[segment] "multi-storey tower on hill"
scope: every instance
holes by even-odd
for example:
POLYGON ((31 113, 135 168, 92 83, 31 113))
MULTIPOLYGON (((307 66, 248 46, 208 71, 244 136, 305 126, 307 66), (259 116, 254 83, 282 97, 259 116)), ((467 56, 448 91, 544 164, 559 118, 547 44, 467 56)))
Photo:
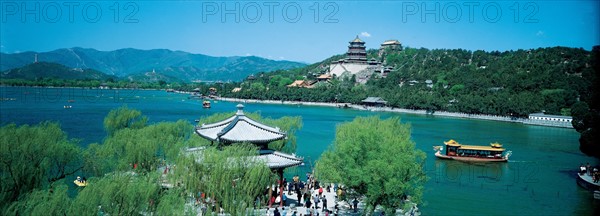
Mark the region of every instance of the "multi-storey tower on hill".
POLYGON ((355 39, 349 42, 349 44, 347 54, 347 59, 346 57, 347 62, 358 63, 366 63, 367 61, 367 56, 365 42, 360 39, 357 34, 355 39))

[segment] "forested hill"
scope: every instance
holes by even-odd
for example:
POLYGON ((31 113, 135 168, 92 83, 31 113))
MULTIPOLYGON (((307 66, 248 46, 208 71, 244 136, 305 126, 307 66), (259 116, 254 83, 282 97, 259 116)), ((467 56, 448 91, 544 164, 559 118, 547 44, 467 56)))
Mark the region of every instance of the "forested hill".
MULTIPOLYGON (((255 79, 247 80, 240 84, 227 86, 227 88, 242 87, 242 91, 233 94, 228 88, 221 92, 226 96, 259 99, 358 103, 368 96, 377 96, 387 100, 389 105, 396 107, 415 109, 442 110, 455 112, 478 113, 500 115, 525 116, 530 113, 544 111, 548 114, 557 114, 570 115, 570 107, 579 100, 584 101, 591 101, 592 82, 598 74, 593 68, 592 52, 582 49, 559 47, 499 52, 473 51, 458 49, 427 49, 405 48, 404 50, 388 54, 384 59, 394 68, 387 78, 375 78, 368 81, 366 85, 355 84, 352 78, 332 81, 330 85, 322 85, 313 89, 284 87, 299 77, 311 80, 326 70, 328 63, 344 57, 343 55, 335 56, 322 62, 298 69, 261 74, 255 79), (432 85, 425 83, 429 79, 432 85)), ((377 50, 368 50, 368 58, 377 57, 377 50)))
POLYGON ((70 68, 60 64, 47 62, 37 62, 22 67, 4 71, 0 72, 0 78, 7 79, 37 80, 46 79, 59 79, 82 80, 99 80, 116 79, 115 76, 108 75, 93 69, 70 68))

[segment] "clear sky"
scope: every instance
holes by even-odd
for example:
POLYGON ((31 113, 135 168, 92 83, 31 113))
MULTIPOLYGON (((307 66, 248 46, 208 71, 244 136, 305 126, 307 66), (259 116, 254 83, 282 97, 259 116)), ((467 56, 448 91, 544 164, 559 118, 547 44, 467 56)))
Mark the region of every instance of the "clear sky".
POLYGON ((592 45, 600 45, 600 1, 463 1, 265 1, 105 1, 20 1, 0 0, 0 51, 6 53, 30 51, 49 51, 61 48, 80 47, 109 51, 124 48, 178 50, 215 56, 240 56, 253 55, 277 60, 281 59, 313 63, 346 51, 348 42, 358 35, 366 42, 367 48, 376 48, 387 39, 398 39, 404 46, 415 47, 499 51, 559 46, 582 48, 591 51, 592 45))

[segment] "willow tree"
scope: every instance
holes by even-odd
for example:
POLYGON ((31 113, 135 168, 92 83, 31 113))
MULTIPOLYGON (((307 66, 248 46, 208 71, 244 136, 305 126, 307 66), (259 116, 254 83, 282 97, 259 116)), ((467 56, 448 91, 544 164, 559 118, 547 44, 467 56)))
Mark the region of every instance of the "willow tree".
MULTIPOLYGON (((249 144, 237 144, 224 147, 220 150, 215 147, 209 147, 193 152, 188 152, 181 156, 176 166, 173 171, 172 181, 179 181, 186 191, 195 195, 199 193, 203 194, 209 201, 208 205, 216 204, 216 209, 223 208, 224 211, 232 215, 242 215, 246 214, 247 209, 252 207, 256 198, 262 195, 270 184, 275 178, 275 174, 267 167, 265 162, 255 158, 258 154, 256 147, 249 144)), ((213 211, 209 207, 208 211, 213 211)), ((204 199, 201 201, 208 201, 204 199)))
POLYGON ((399 208, 409 208, 409 203, 402 199, 410 195, 412 202, 419 202, 422 194, 422 187, 427 178, 423 169, 425 157, 425 153, 415 148, 415 144, 410 138, 410 125, 400 124, 400 119, 396 117, 382 120, 378 117, 358 117, 351 122, 338 125, 334 142, 322 155, 316 164, 315 173, 317 178, 324 182, 333 182, 342 184, 359 195, 364 195, 368 209, 373 210, 376 206, 380 205, 389 211, 399 208))
MULTIPOLYGON (((133 127, 126 127, 113 131, 111 136, 107 137, 102 145, 96 144, 91 144, 86 150, 84 157, 86 166, 85 170, 97 176, 117 170, 123 171, 131 169, 134 164, 144 171, 151 171, 156 169, 165 160, 175 161, 181 149, 189 138, 193 127, 191 124, 183 120, 175 122, 163 122, 147 126, 133 127)), ((105 122, 111 122, 111 119, 128 119, 132 112, 136 113, 140 111, 133 110, 121 111, 125 108, 120 108, 112 112, 106 117, 105 122)))
POLYGON ((154 212, 158 215, 196 215, 193 211, 188 205, 185 205, 186 201, 186 197, 182 196, 185 191, 181 189, 177 188, 173 188, 162 192, 159 199, 156 209, 154 212))
POLYGON ((173 161, 182 148, 184 142, 191 132, 192 128, 190 124, 182 120, 175 123, 160 123, 148 126, 138 129, 130 129, 128 128, 117 131, 113 136, 108 138, 104 144, 108 150, 113 152, 113 157, 118 161, 119 169, 130 168, 130 164, 138 164, 139 168, 143 169, 147 171, 154 170, 160 162, 159 161, 167 158, 168 154, 173 161))
POLYGON ((126 105, 117 109, 111 110, 105 118, 104 121, 104 127, 109 135, 113 135, 117 131, 121 129, 127 128, 131 128, 135 129, 144 127, 146 125, 148 118, 142 115, 142 113, 138 110, 133 109, 129 109, 126 105))
POLYGON ((159 191, 161 185, 157 184, 158 178, 154 175, 137 176, 129 172, 116 172, 100 178, 93 178, 89 179, 89 185, 82 189, 73 201, 72 206, 69 210, 69 214, 74 215, 96 215, 100 212, 110 215, 127 215, 148 214, 155 211, 157 202, 159 198, 159 191))
POLYGON ((79 171, 82 167, 80 154, 82 150, 77 145, 77 140, 68 140, 66 133, 61 130, 60 126, 56 123, 44 122, 34 126, 25 125, 17 127, 15 124, 10 124, 0 128, 0 210, 5 208, 8 204, 19 199, 21 195, 27 194, 35 189, 40 189, 47 188, 53 183, 79 171))
POLYGON ((283 131, 285 131, 287 136, 286 139, 276 141, 269 143, 269 148, 287 153, 295 153, 297 146, 297 139, 295 133, 302 128, 302 121, 301 117, 297 116, 292 117, 286 116, 277 119, 265 118, 261 118, 260 115, 254 113, 250 113, 250 117, 263 123, 267 125, 273 125, 280 128, 283 131))
POLYGON ((3 213, 3 215, 67 215, 72 202, 71 198, 69 198, 66 185, 60 185, 55 188, 43 189, 37 189, 23 196, 23 198, 11 204, 3 213))

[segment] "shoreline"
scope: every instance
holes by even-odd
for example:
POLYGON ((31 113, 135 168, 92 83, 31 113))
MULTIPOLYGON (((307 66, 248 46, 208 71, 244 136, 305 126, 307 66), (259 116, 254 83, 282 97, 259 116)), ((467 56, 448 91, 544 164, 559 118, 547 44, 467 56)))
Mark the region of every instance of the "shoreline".
POLYGON ((555 124, 557 123, 552 121, 532 120, 525 118, 519 118, 506 116, 502 116, 479 114, 472 114, 441 111, 435 111, 432 113, 426 110, 417 110, 389 107, 372 107, 348 103, 311 102, 293 101, 260 100, 256 99, 244 99, 219 97, 214 99, 231 102, 252 103, 274 104, 283 105, 294 105, 313 106, 336 107, 341 108, 345 107, 359 110, 377 112, 389 112, 411 114, 426 115, 457 118, 473 119, 508 122, 551 127, 568 128, 573 129, 572 124, 555 124))
MULTIPOLYGON (((574 129, 571 123, 566 123, 542 120, 534 120, 526 118, 519 118, 506 116, 502 116, 479 114, 473 114, 439 111, 430 112, 426 110, 415 110, 402 108, 386 107, 371 107, 362 105, 347 103, 315 102, 292 101, 270 100, 246 99, 219 97, 213 99, 231 102, 252 103, 272 104, 283 105, 293 105, 316 106, 346 108, 350 108, 363 111, 382 112, 389 112, 410 114, 427 115, 444 117, 459 118, 485 120, 518 123, 541 126, 574 129)), ((59 89, 78 89, 101 90, 134 90, 165 91, 168 89, 156 89, 134 88, 112 88, 76 87, 64 87, 42 86, 6 86, 0 85, 0 87, 13 87, 59 89)), ((192 92, 174 90, 170 93, 181 94, 191 94, 192 92)))

